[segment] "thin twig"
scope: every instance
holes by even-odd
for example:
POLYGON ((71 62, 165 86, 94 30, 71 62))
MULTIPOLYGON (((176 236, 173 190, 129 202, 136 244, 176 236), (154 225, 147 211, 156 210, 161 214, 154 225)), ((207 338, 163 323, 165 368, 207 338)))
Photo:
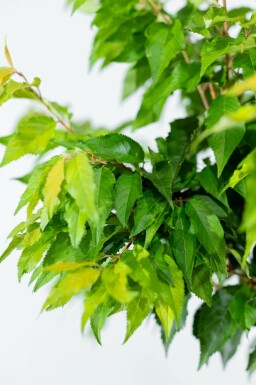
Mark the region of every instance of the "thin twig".
POLYGON ((215 100, 217 97, 216 91, 213 84, 211 83, 209 83, 209 88, 212 99, 215 100))
POLYGON ((59 116, 56 112, 42 96, 40 91, 38 87, 36 92, 30 85, 27 78, 26 77, 22 72, 15 70, 15 72, 14 73, 24 79, 24 81, 28 84, 28 88, 31 93, 33 94, 37 101, 39 101, 51 114, 56 120, 59 123, 65 128, 68 132, 73 133, 73 131, 72 127, 59 116))
MULTIPOLYGON (((198 91, 200 96, 205 109, 207 110, 211 107, 210 106, 206 96, 205 92, 202 86, 200 85, 198 85, 197 88, 198 91)), ((187 64, 190 64, 191 62, 191 61, 186 51, 185 50, 181 52, 187 64)))

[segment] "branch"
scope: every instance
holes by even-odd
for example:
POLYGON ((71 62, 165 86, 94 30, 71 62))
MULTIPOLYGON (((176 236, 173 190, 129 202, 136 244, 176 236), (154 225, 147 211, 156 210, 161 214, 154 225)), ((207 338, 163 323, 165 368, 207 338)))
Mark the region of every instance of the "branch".
POLYGON ((59 123, 69 132, 72 133, 74 132, 72 127, 59 116, 59 115, 51 106, 47 101, 47 100, 42 97, 39 87, 36 92, 30 85, 26 77, 22 72, 15 70, 14 73, 22 78, 28 84, 28 88, 30 92, 31 92, 38 102, 40 102, 51 114, 56 120, 59 123))
MULTIPOLYGON (((210 107, 209 103, 206 96, 205 92, 202 86, 200 85, 198 85, 197 88, 198 91, 200 96, 205 109, 208 110, 210 107)), ((191 63, 191 61, 186 51, 182 51, 182 54, 186 62, 189 64, 191 63)))

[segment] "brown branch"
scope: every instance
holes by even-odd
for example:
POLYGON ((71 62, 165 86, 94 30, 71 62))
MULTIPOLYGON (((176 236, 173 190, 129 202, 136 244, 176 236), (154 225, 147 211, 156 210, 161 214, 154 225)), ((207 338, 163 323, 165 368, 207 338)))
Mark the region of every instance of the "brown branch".
POLYGON ((213 84, 211 83, 210 82, 208 86, 209 86, 210 93, 213 100, 215 100, 217 97, 216 91, 213 84))
MULTIPOLYGON (((207 110, 211 107, 210 106, 206 96, 205 92, 202 86, 200 85, 198 85, 197 88, 198 91, 200 96, 205 109, 207 110)), ((190 64, 191 62, 191 61, 186 51, 185 50, 181 52, 187 64, 190 64)))

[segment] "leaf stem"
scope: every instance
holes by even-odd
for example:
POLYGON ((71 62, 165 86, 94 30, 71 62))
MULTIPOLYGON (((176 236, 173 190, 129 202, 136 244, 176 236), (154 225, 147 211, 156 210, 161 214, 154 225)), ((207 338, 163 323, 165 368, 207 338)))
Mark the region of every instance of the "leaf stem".
POLYGON ((73 133, 75 133, 74 132, 71 126, 61 118, 57 112, 53 109, 47 101, 43 98, 39 88, 37 86, 37 91, 34 90, 29 84, 28 80, 24 74, 22 72, 15 70, 15 72, 14 73, 24 79, 24 81, 28 84, 28 88, 31 93, 35 96, 36 100, 40 102, 51 114, 56 120, 56 121, 64 127, 68 132, 73 133))

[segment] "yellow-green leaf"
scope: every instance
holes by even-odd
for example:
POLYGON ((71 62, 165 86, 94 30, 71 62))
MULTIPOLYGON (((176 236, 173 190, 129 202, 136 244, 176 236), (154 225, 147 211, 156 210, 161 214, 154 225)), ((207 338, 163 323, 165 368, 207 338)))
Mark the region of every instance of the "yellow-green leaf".
POLYGON ((132 301, 136 296, 138 292, 132 291, 128 288, 128 283, 127 274, 131 273, 131 269, 123 262, 119 262, 112 268, 105 268, 102 275, 102 279, 105 285, 107 292, 115 299, 120 302, 124 303, 128 303, 132 301))
POLYGON ((1 86, 7 82, 10 78, 14 71, 13 68, 5 67, 1 67, 0 70, 0 86, 1 86))
POLYGON ((58 196, 61 191, 61 187, 64 180, 64 164, 65 162, 64 157, 61 157, 50 170, 47 176, 45 185, 44 190, 44 204, 41 217, 41 227, 43 230, 52 217, 59 202, 58 196))
POLYGON ((85 153, 78 153, 67 163, 66 178, 67 189, 69 193, 74 199, 79 209, 86 215, 88 219, 95 217, 95 200, 94 196, 95 186, 93 172, 88 159, 85 153))
POLYGON ((100 271, 95 269, 89 268, 84 268, 86 269, 75 271, 77 272, 70 273, 55 287, 51 291, 44 304, 42 310, 54 308, 65 305, 72 297, 80 291, 89 287, 96 282, 100 275, 100 271))
POLYGON ((164 303, 163 303, 159 300, 158 299, 155 305, 155 310, 160 321, 163 327, 165 334, 166 339, 168 340, 170 335, 174 319, 175 319, 174 313, 172 308, 168 305, 164 303))

